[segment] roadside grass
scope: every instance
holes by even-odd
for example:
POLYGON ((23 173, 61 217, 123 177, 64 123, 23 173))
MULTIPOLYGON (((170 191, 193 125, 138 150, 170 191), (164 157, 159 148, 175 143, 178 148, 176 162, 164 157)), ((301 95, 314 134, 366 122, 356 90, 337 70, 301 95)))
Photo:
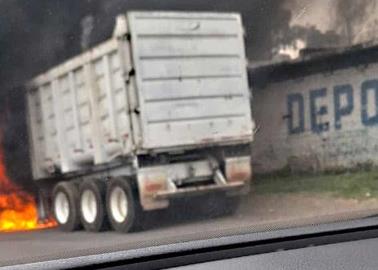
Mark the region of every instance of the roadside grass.
POLYGON ((314 193, 326 193, 336 197, 363 199, 374 198, 378 198, 378 170, 372 170, 368 171, 339 173, 309 174, 278 175, 255 176, 254 183, 254 189, 257 194, 297 193, 303 192, 314 193))

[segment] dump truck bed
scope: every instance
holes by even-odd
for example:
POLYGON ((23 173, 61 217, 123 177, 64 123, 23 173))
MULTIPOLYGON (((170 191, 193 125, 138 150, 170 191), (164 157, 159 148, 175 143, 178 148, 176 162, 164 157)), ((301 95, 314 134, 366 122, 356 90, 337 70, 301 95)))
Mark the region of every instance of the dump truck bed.
POLYGON ((243 33, 243 29, 240 16, 236 14, 181 13, 133 13, 128 16, 130 26, 131 40, 141 116, 142 136, 142 148, 148 149, 165 148, 228 141, 251 140, 252 134, 249 93, 246 74, 246 62, 243 33))
POLYGON ((210 144, 231 144, 251 141, 253 125, 251 113, 242 23, 239 14, 170 12, 129 12, 125 17, 125 34, 117 36, 75 57, 37 77, 30 83, 27 96, 29 112, 29 123, 33 172, 36 179, 45 177, 57 167, 63 173, 77 171, 94 165, 107 163, 119 156, 124 156, 153 151, 168 151, 172 149, 195 148, 210 144))

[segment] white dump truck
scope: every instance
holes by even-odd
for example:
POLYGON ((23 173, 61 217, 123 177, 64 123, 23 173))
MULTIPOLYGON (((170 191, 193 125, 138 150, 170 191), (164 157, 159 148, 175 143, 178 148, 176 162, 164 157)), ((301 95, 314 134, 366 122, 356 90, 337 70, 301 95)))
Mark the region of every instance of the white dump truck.
POLYGON ((53 68, 33 79, 27 86, 28 122, 32 170, 34 179, 39 188, 39 207, 42 217, 52 213, 62 230, 71 231, 83 226, 88 231, 100 231, 108 224, 117 231, 127 232, 141 225, 142 217, 149 211, 166 208, 174 198, 187 197, 196 200, 197 195, 221 194, 222 202, 230 206, 243 194, 248 193, 251 177, 250 144, 253 139, 254 124, 251 117, 250 94, 247 77, 243 27, 240 15, 230 13, 174 12, 130 12, 118 17, 112 38, 53 68))

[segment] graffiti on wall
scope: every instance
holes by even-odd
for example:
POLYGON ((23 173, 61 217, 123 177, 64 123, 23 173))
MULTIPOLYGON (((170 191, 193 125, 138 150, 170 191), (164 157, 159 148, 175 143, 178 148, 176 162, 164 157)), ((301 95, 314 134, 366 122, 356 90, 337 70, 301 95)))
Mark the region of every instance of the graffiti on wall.
POLYGON ((378 79, 362 81, 360 88, 356 89, 350 84, 344 84, 336 85, 331 88, 323 88, 313 89, 309 91, 309 98, 306 103, 303 92, 287 94, 287 128, 290 135, 303 133, 306 129, 316 134, 328 131, 332 126, 336 130, 342 130, 343 126, 342 122, 344 118, 354 113, 359 113, 359 119, 362 125, 366 127, 378 125, 378 79), (326 105, 320 104, 322 100, 328 99, 332 94, 333 98, 333 112, 330 116, 330 108, 326 105), (307 122, 305 116, 305 111, 309 111, 310 116, 307 122), (356 102, 360 102, 359 111, 356 112, 356 102), (324 116, 328 116, 328 121, 324 121, 324 116), (359 99, 354 97, 359 94, 359 99), (370 98, 374 102, 369 102, 370 98))

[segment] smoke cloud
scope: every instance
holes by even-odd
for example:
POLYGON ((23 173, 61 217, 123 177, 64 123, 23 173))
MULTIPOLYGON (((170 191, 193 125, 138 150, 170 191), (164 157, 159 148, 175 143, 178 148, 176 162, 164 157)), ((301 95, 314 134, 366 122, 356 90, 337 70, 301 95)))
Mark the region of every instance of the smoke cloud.
POLYGON ((335 14, 334 27, 340 34, 343 38, 345 44, 351 45, 358 42, 363 42, 373 38, 374 40, 377 36, 378 24, 378 20, 377 13, 378 3, 374 0, 337 0, 335 8, 335 14))
POLYGON ((267 0, 254 0, 250 1, 238 0, 231 1, 227 0, 195 0, 187 1, 167 0, 163 1, 151 0, 109 0, 105 1, 95 0, 67 0, 63 1, 57 0, 38 0, 38 2, 24 0, 0 1, 0 66, 5 67, 0 74, 0 86, 10 86, 22 84, 25 80, 74 55, 80 53, 83 47, 91 46, 110 37, 114 23, 114 19, 117 14, 131 10, 186 10, 209 11, 228 11, 241 12, 247 32, 247 51, 250 59, 267 59, 271 56, 272 38, 274 32, 284 32, 288 29, 291 16, 290 11, 283 8, 283 1, 267 0))

